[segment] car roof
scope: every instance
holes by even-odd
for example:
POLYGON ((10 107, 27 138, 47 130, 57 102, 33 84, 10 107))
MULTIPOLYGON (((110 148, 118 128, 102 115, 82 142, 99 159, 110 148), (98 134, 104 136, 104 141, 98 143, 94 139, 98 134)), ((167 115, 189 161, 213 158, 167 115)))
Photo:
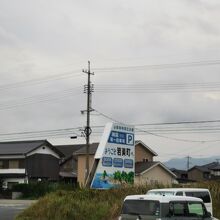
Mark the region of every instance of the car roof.
POLYGON ((152 189, 147 192, 151 192, 153 191, 157 192, 157 191, 159 192, 164 191, 168 192, 179 191, 209 191, 208 189, 202 188, 164 188, 160 189, 152 189))
POLYGON ((193 197, 183 196, 163 196, 153 195, 149 195, 143 194, 145 195, 133 195, 127 196, 124 200, 124 201, 127 200, 154 200, 154 201, 156 200, 162 203, 167 203, 171 201, 187 201, 202 202, 202 199, 193 197))

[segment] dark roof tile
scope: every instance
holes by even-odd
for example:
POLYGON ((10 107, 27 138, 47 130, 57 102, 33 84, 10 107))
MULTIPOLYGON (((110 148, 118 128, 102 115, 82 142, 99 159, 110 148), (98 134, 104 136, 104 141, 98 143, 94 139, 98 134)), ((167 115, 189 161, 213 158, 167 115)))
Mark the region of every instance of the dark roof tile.
POLYGON ((171 168, 170 170, 175 173, 182 174, 187 174, 187 171, 186 170, 182 170, 174 168, 171 168))
POLYGON ((211 162, 213 163, 209 163, 202 166, 202 167, 206 167, 206 168, 210 169, 218 165, 218 162, 211 162))
POLYGON ((188 170, 190 171, 194 169, 197 169, 203 172, 210 172, 210 171, 207 167, 201 166, 195 166, 190 169, 188 170))
POLYGON ((55 148, 46 140, 31 140, 29 141, 22 141, 4 142, 0 142, 0 155, 24 155, 34 150, 43 145, 49 146, 52 150, 54 150, 57 154, 61 156, 63 155, 60 151, 55 148))
POLYGON ((75 152, 85 146, 81 144, 80 145, 74 144, 76 145, 55 145, 54 147, 56 148, 64 154, 66 158, 67 157, 72 156, 74 152, 75 152))
MULTIPOLYGON (((89 152, 90 155, 94 155, 95 154, 98 147, 99 143, 92 143, 91 145, 90 143, 89 152)), ((87 154, 86 153, 86 144, 83 144, 82 146, 81 144, 81 148, 73 153, 75 155, 87 154)))
POLYGON ((136 162, 135 165, 135 173, 138 174, 139 174, 143 172, 148 169, 154 165, 158 163, 159 162, 155 162, 151 161, 153 162, 136 162))
POLYGON ((220 164, 217 165, 217 166, 210 168, 211 170, 218 171, 220 170, 220 164))

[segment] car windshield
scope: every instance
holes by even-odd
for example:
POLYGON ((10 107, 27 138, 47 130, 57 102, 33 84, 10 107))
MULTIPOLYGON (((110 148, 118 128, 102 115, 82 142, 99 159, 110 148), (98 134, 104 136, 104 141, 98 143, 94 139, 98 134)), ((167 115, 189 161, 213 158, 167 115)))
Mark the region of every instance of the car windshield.
POLYGON ((125 201, 122 208, 122 214, 139 215, 157 216, 161 215, 160 214, 160 205, 159 201, 147 200, 125 200, 125 201))
POLYGON ((148 191, 148 193, 146 194, 151 195, 164 195, 168 196, 175 195, 175 192, 173 191, 148 191))

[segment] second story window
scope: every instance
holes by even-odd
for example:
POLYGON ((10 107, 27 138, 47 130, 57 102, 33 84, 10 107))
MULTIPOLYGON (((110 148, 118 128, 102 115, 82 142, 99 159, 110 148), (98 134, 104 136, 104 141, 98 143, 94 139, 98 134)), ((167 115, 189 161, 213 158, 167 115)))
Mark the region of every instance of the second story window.
POLYGON ((19 161, 17 160, 9 160, 9 169, 18 169, 19 167, 19 161))

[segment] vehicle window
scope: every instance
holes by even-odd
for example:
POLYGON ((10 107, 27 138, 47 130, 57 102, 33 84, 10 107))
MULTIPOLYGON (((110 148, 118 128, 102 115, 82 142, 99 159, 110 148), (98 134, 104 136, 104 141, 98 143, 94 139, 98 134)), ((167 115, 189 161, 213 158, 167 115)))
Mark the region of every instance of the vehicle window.
POLYGON ((194 202, 192 203, 188 203, 188 208, 189 216, 192 217, 197 216, 201 217, 204 216, 205 212, 204 213, 204 209, 201 203, 198 203, 194 202))
POLYGON ((183 192, 179 191, 175 194, 178 196, 183 196, 183 192))
POLYGON ((186 196, 196 197, 202 199, 204 203, 210 203, 211 201, 209 193, 206 191, 202 191, 204 192, 185 192, 186 196))
POLYGON ((160 214, 160 205, 159 201, 141 200, 126 200, 123 205, 122 210, 122 214, 133 214, 144 215, 155 216, 159 216, 160 214))
POLYGON ((187 215, 187 211, 186 204, 185 202, 171 202, 169 205, 169 216, 185 216, 187 215))

